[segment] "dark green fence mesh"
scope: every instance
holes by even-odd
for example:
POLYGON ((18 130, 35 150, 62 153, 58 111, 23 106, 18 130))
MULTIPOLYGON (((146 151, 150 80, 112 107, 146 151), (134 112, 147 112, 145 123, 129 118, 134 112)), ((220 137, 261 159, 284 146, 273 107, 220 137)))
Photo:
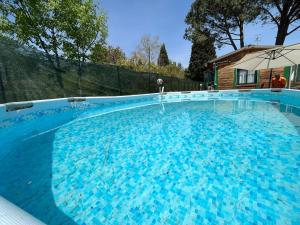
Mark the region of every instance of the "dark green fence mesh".
POLYGON ((153 93, 158 91, 156 80, 161 77, 164 81, 165 91, 184 91, 199 90, 199 83, 170 76, 166 76, 150 73, 141 73, 113 65, 103 65, 87 63, 84 68, 81 85, 81 95, 78 86, 77 66, 72 62, 62 61, 62 72, 58 72, 51 67, 45 57, 40 52, 23 47, 15 42, 0 39, 0 103, 19 101, 42 99, 77 96, 100 96, 123 95, 134 94, 153 93))

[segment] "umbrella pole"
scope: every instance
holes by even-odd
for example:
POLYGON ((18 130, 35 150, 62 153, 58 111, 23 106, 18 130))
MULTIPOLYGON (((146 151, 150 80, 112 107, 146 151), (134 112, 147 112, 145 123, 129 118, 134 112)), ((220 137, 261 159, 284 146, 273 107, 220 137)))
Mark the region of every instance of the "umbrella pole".
POLYGON ((272 68, 270 69, 269 82, 269 88, 271 88, 272 74, 272 68))

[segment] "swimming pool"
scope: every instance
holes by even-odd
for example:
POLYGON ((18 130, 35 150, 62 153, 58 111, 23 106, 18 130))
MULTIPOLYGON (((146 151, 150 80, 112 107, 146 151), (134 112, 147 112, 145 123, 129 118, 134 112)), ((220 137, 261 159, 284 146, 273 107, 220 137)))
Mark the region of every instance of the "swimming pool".
POLYGON ((70 102, 66 99, 34 102, 33 107, 17 111, 8 112, 2 107, 0 127, 1 150, 0 155, 0 194, 7 199, 47 224, 300 224, 300 92, 285 90, 281 92, 272 92, 268 90, 253 90, 241 92, 235 91, 168 93, 162 96, 158 94, 115 98, 88 98, 70 102))

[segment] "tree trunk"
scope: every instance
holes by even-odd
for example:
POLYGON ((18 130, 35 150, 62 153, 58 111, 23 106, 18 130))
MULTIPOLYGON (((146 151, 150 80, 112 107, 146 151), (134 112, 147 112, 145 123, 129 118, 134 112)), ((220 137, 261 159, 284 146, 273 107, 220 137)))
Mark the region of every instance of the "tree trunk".
POLYGON ((56 48, 54 52, 55 52, 56 67, 55 69, 56 79, 59 85, 59 86, 61 89, 64 97, 66 96, 64 88, 64 85, 62 77, 62 72, 60 63, 60 59, 56 48))
POLYGON ((238 49, 233 39, 227 24, 226 18, 224 21, 226 26, 226 33, 232 46, 234 49, 235 50, 237 50, 238 49))
POLYGON ((283 45, 285 41, 287 34, 290 22, 288 17, 289 9, 289 5, 287 4, 286 3, 283 7, 281 12, 279 24, 277 33, 276 40, 275 44, 278 45, 283 45))
POLYGON ((282 24, 281 22, 278 28, 276 39, 275 45, 283 45, 284 43, 286 38, 289 25, 288 23, 284 22, 282 24))
POLYGON ((242 20, 241 19, 239 24, 240 36, 240 48, 243 48, 244 46, 244 21, 242 20))
POLYGON ((235 51, 236 50, 238 49, 230 33, 229 32, 228 30, 227 34, 231 44, 235 51))
POLYGON ((39 37, 39 42, 40 40, 41 47, 45 52, 47 59, 53 68, 56 69, 55 63, 54 63, 48 50, 47 49, 46 45, 42 39, 43 38, 39 37))
POLYGON ((57 70, 61 71, 59 70, 61 70, 60 59, 57 51, 55 48, 55 52, 56 66, 57 70))
POLYGON ((62 76, 61 72, 62 73, 60 61, 60 59, 57 48, 58 48, 57 40, 56 35, 56 34, 55 30, 52 30, 52 38, 51 36, 54 51, 55 57, 55 64, 56 62, 55 68, 56 78, 60 88, 61 88, 64 98, 65 96, 64 85, 63 83, 62 76))

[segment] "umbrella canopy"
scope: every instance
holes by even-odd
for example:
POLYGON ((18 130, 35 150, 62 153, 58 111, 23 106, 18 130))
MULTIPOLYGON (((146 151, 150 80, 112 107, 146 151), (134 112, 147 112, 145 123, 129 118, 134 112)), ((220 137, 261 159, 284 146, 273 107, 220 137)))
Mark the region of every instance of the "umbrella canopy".
POLYGON ((300 44, 292 44, 294 45, 284 46, 278 47, 254 53, 249 54, 244 57, 233 65, 234 68, 249 70, 254 70, 269 69, 287 66, 291 66, 295 65, 300 64, 300 44))

